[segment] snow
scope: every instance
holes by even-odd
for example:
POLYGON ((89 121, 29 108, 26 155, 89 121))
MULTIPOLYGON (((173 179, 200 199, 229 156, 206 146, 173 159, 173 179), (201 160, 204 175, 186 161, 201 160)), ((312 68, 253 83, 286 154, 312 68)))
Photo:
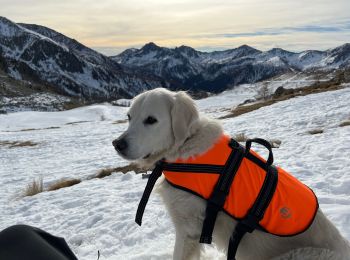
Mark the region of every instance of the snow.
POLYGON ((298 72, 298 73, 293 72, 291 73, 286 73, 282 75, 262 82, 258 82, 254 84, 257 88, 261 87, 263 84, 268 83, 268 86, 270 93, 274 93, 275 91, 278 87, 282 87, 286 89, 292 89, 306 87, 318 82, 325 82, 331 80, 335 75, 331 72, 320 75, 307 74, 302 72, 298 72))
POLYGON ((9 67, 9 75, 15 79, 17 80, 21 80, 22 78, 22 77, 19 72, 15 69, 11 67, 9 67))
POLYGON ((131 63, 135 63, 135 61, 137 65, 142 66, 140 65, 145 65, 153 61, 157 60, 156 57, 158 54, 158 52, 156 51, 152 51, 140 57, 135 57, 130 60, 131 63))
POLYGON ((277 77, 265 81, 259 82, 252 84, 244 84, 236 86, 231 90, 225 91, 217 95, 212 96, 208 98, 198 100, 197 105, 201 111, 211 115, 215 118, 228 114, 230 110, 234 108, 248 100, 254 101, 258 94, 257 90, 261 88, 266 83, 270 94, 274 93, 278 87, 282 87, 286 89, 292 89, 299 88, 312 85, 313 83, 325 81, 330 80, 333 75, 331 74, 322 75, 322 78, 318 79, 314 79, 314 75, 307 75, 301 72, 298 73, 287 73, 277 77))
POLYGON ((14 25, 12 22, 5 18, 0 16, 0 34, 6 37, 12 37, 17 35, 17 31, 19 26, 18 25, 14 25))
POLYGON ((57 94, 45 93, 36 93, 26 96, 10 97, 12 98, 0 97, 0 102, 1 110, 8 113, 12 112, 27 111, 55 111, 64 110, 64 103, 72 100, 68 97, 57 94))
POLYGON ((117 100, 116 100, 112 102, 111 103, 116 106, 129 107, 131 104, 132 100, 130 99, 119 99, 117 100))
POLYGON ((28 111, 9 114, 1 117, 0 131, 16 131, 30 128, 34 128, 38 129, 40 128, 57 127, 78 122, 96 122, 108 120, 111 121, 126 118, 126 108, 116 107, 106 104, 99 105, 95 105, 84 107, 74 109, 60 112, 40 112, 28 111))
POLYGON ((203 99, 197 100, 197 105, 200 110, 201 111, 214 117, 219 117, 228 114, 231 109, 237 106, 243 102, 248 99, 253 99, 256 94, 256 84, 244 84, 233 88, 232 90, 225 91, 217 95, 213 96, 203 99))
MULTIPOLYGON (((127 108, 101 104, 60 112, 22 112, 0 115, 0 141, 34 141, 38 146, 9 148, 5 145, 0 145, 0 174, 1 178, 0 203, 0 230, 15 223, 24 223, 40 227, 56 235, 64 237, 79 259, 97 259, 97 250, 101 253, 101 259, 171 259, 174 240, 174 230, 170 220, 157 194, 153 193, 146 210, 142 227, 134 223, 135 212, 146 182, 140 175, 116 173, 103 179, 88 179, 91 175, 104 168, 120 166, 128 163, 117 156, 110 143, 128 127, 125 123, 127 108), (45 186, 62 178, 83 178, 81 183, 71 187, 55 191, 41 193, 31 197, 20 198, 19 194, 31 181, 42 176, 45 186)), ((232 135, 243 132, 250 137, 260 137, 268 139, 278 139, 282 141, 280 148, 274 150, 276 163, 295 175, 314 190, 319 199, 321 209, 335 224, 346 238, 350 240, 350 126, 339 127, 340 122, 350 119, 350 87, 344 89, 305 96, 288 100, 233 118, 222 120, 225 131, 232 135), (310 135, 308 130, 323 129, 323 134, 310 135)), ((251 86, 248 85, 196 102, 200 110, 214 117, 220 114, 220 109, 229 109, 245 99, 254 97, 255 93, 251 86)), ((218 255, 214 249, 209 247, 208 251, 212 259, 226 259, 222 255, 218 255)))
POLYGON ((298 55, 297 60, 300 64, 303 69, 307 69, 310 67, 311 69, 314 65, 312 64, 316 64, 318 63, 324 58, 324 54, 320 52, 316 51, 305 51, 298 55))
POLYGON ((93 78, 92 73, 92 68, 90 67, 91 68, 84 67, 83 69, 83 73, 70 73, 72 74, 71 78, 68 74, 67 77, 70 78, 75 81, 80 85, 84 85, 82 84, 87 83, 89 87, 93 88, 94 89, 99 89, 107 95, 108 93, 109 92, 105 89, 103 89, 102 90, 101 85, 102 82, 97 80, 93 78))
MULTIPOLYGON (((56 42, 51 39, 31 30, 29 30, 8 20, 5 18, 1 19, 0 20, 0 34, 1 36, 6 38, 22 36, 30 36, 30 37, 29 41, 25 43, 25 44, 21 50, 16 50, 18 51, 16 54, 11 54, 14 56, 17 58, 23 53, 25 49, 29 47, 34 42, 39 40, 43 40, 51 43, 58 46, 68 52, 69 50, 67 47, 56 42)), ((8 47, 5 44, 4 47, 8 47)), ((8 55, 11 55, 9 52, 8 55)), ((12 50, 7 50, 10 51, 12 50)))
POLYGON ((41 40, 49 42, 61 48, 67 52, 69 52, 69 50, 64 44, 60 44, 50 38, 47 37, 41 34, 34 31, 28 29, 22 26, 18 25, 17 26, 24 31, 23 32, 23 33, 28 34, 35 37, 37 40, 41 40))

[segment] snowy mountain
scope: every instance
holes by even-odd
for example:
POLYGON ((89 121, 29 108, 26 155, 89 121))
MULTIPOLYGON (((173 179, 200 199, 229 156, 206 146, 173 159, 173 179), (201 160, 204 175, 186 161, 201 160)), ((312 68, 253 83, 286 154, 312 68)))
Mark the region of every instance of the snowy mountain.
POLYGON ((173 49, 160 47, 151 42, 147 44, 140 49, 129 49, 111 59, 129 68, 148 75, 155 75, 178 83, 182 88, 194 90, 203 90, 217 92, 221 91, 227 88, 229 84, 234 85, 246 82, 254 82, 264 78, 258 77, 256 80, 253 67, 248 71, 244 71, 239 75, 236 73, 251 57, 260 53, 260 51, 245 45, 235 49, 224 51, 217 51, 210 53, 201 52, 187 46, 181 46, 173 49), (253 79, 249 79, 253 76, 253 79))
POLYGON ((156 87, 163 84, 158 78, 151 76, 138 75, 134 73, 125 72, 119 64, 111 59, 93 50, 86 47, 75 40, 67 37, 53 30, 42 26, 26 24, 17 24, 3 17, 0 17, 0 60, 8 73, 14 78, 42 82, 54 87, 57 92, 72 96, 83 97, 89 99, 100 99, 104 100, 113 99, 117 97, 130 97, 144 90, 156 87))
POLYGON ((145 90, 161 86, 173 89, 183 89, 190 90, 194 93, 199 91, 220 92, 243 83, 252 83, 288 73, 301 72, 329 71, 350 67, 350 44, 346 44, 337 48, 324 51, 306 51, 299 53, 290 52, 277 48, 264 52, 245 45, 230 50, 209 52, 201 52, 187 46, 172 48, 160 47, 151 42, 139 49, 133 48, 113 57, 107 57, 56 31, 39 25, 16 23, 0 16, 0 69, 15 79, 37 83, 59 94, 95 101, 116 99, 122 97, 131 97, 145 90))
POLYGON ((150 75, 156 75, 163 78, 171 79, 186 88, 186 87, 194 90, 204 90, 218 92, 239 84, 246 83, 252 83, 285 73, 289 72, 302 71, 308 72, 313 71, 330 71, 334 69, 341 69, 350 67, 350 44, 345 44, 339 47, 325 51, 305 51, 298 53, 291 52, 278 48, 263 52, 246 45, 230 50, 210 52, 201 52, 186 46, 177 47, 172 49, 168 48, 160 47, 153 43, 148 43, 140 49, 129 49, 116 56, 111 58, 117 62, 129 68, 150 75))

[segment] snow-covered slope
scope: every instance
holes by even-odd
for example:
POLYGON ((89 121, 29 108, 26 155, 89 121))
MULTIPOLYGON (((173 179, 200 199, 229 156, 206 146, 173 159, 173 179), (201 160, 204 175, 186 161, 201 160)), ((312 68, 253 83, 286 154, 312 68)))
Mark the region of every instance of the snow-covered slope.
POLYGON ((74 39, 72 39, 58 32, 46 27, 34 24, 30 24, 18 23, 18 25, 23 27, 29 30, 37 33, 48 38, 53 40, 55 42, 60 44, 65 47, 77 56, 82 57, 87 61, 93 64, 105 64, 109 66, 113 67, 117 70, 122 70, 122 68, 117 66, 107 57, 85 46, 74 39))
POLYGON ((186 46, 177 47, 173 49, 160 47, 151 42, 140 49, 129 49, 118 55, 111 58, 120 64, 147 74, 159 76, 163 78, 170 78, 186 88, 197 90, 205 90, 215 92, 221 91, 243 83, 252 83, 278 75, 295 71, 302 71, 306 72, 315 71, 320 71, 327 72, 336 69, 342 69, 350 66, 350 44, 345 44, 339 47, 322 52, 320 51, 309 50, 298 53, 290 52, 279 48, 275 48, 265 52, 260 51, 246 45, 230 50, 210 52, 201 52, 186 46))
MULTIPOLYGON (((140 175, 117 173, 103 179, 95 179, 87 180, 89 176, 104 168, 123 165, 128 163, 117 156, 110 142, 127 128, 127 124, 117 120, 125 120, 127 108, 104 105, 97 105, 61 112, 22 112, 5 115, 0 115, 0 141, 35 141, 37 146, 27 147, 11 147, 0 144, 0 229, 18 223, 23 223, 38 226, 56 235, 65 237, 79 258, 84 260, 97 259, 97 249, 101 254, 100 259, 171 259, 174 237, 174 229, 156 192, 152 195, 144 217, 144 222, 142 228, 134 223, 134 215, 146 182, 140 175), (45 192, 31 197, 21 198, 17 195, 35 178, 43 177, 45 186, 58 179, 79 177, 84 179, 80 184, 67 188, 51 192, 45 192)), ((266 107, 238 117, 223 120, 225 131, 232 135, 243 132, 250 137, 258 137, 281 140, 281 147, 274 150, 276 163, 292 173, 312 188, 318 196, 321 208, 335 224, 346 238, 350 238, 350 126, 339 127, 340 122, 350 119, 350 87, 339 90, 295 98, 266 107), (307 131, 321 128, 324 133, 312 135, 307 131)), ((230 108, 255 94, 248 85, 238 90, 231 91, 197 102, 200 110, 215 116, 218 108, 230 108)), ((210 247, 208 248, 209 259, 227 259, 210 247)))
POLYGON ((79 96, 90 99, 113 99, 117 97, 130 97, 144 90, 162 85, 158 78, 150 76, 139 75, 125 72, 117 62, 84 46, 75 40, 69 38, 53 30, 42 26, 22 24, 17 24, 3 17, 0 17, 0 60, 4 65, 7 72, 15 78, 20 79, 26 79, 38 82, 44 82, 54 87, 58 92, 73 96, 79 96))

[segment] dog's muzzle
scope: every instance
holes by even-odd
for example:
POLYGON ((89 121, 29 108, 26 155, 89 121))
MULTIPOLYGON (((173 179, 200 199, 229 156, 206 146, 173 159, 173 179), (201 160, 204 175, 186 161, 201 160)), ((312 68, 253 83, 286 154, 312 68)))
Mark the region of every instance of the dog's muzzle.
POLYGON ((124 155, 126 150, 128 146, 128 144, 126 140, 124 139, 117 139, 113 141, 112 144, 117 152, 124 155))

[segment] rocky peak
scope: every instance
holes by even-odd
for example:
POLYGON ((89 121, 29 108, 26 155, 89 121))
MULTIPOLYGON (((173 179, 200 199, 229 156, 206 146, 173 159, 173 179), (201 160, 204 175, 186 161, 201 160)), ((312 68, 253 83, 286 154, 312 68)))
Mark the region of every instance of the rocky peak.
POLYGON ((198 57, 198 51, 197 51, 191 47, 183 45, 179 47, 174 48, 176 49, 174 50, 177 51, 181 53, 183 53, 191 57, 198 57))
POLYGON ((141 48, 141 50, 142 52, 147 53, 149 52, 161 50, 162 48, 155 44, 156 43, 151 42, 146 44, 141 48))
POLYGON ((295 53, 287 51, 281 48, 272 48, 272 49, 268 51, 268 53, 279 56, 282 56, 295 54, 295 53))

